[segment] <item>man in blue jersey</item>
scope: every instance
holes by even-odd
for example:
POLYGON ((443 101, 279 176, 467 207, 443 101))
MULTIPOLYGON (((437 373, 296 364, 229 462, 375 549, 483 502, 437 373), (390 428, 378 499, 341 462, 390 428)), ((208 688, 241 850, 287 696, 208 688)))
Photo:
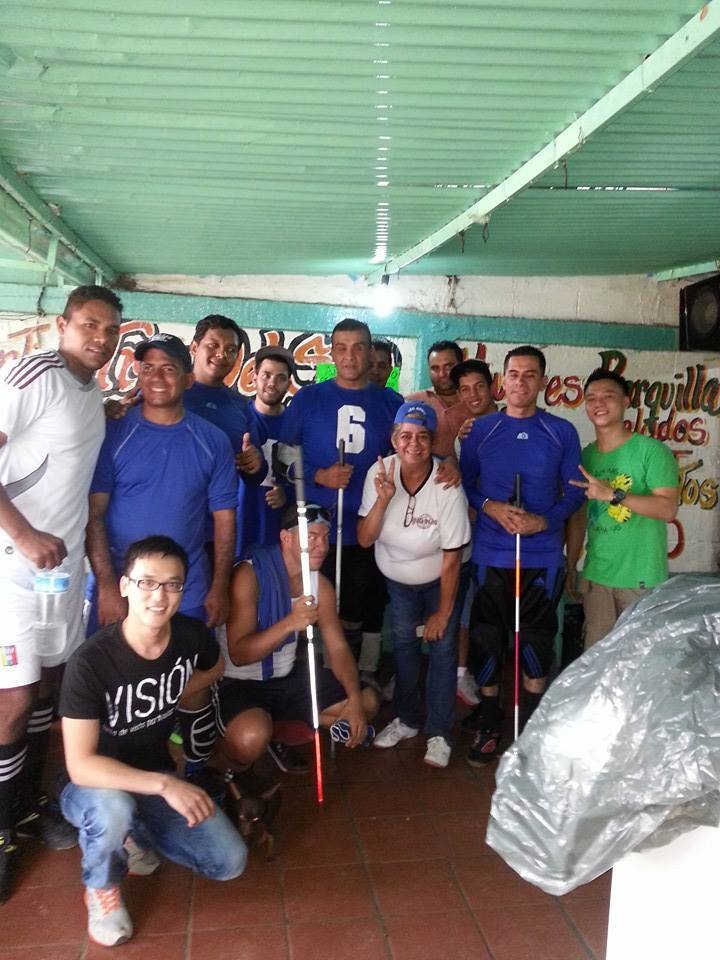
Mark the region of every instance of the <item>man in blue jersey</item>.
POLYGON ((96 579, 98 623, 101 627, 124 617, 127 609, 118 587, 124 554, 131 543, 150 534, 168 535, 185 548, 191 563, 179 611, 203 620, 212 627, 224 622, 227 616, 229 579, 234 555, 237 482, 233 452, 227 436, 208 421, 184 409, 183 396, 192 382, 191 359, 187 348, 177 336, 159 333, 140 343, 135 351, 142 402, 119 420, 110 420, 91 486, 87 549, 96 579), (207 517, 211 515, 213 526, 213 570, 205 550, 207 517))
POLYGON ((233 320, 222 315, 208 315, 197 323, 190 348, 193 364, 193 383, 183 397, 184 408, 210 422, 223 431, 229 438, 236 457, 236 464, 241 481, 238 487, 238 506, 236 518, 236 555, 240 554, 244 546, 254 541, 246 533, 249 511, 246 502, 246 490, 262 482, 268 471, 259 448, 261 443, 249 403, 238 391, 228 388, 224 382, 236 363, 242 340, 242 331, 233 320))
POLYGON ((553 657, 553 641, 558 628, 556 609, 564 579, 563 533, 565 521, 583 504, 582 493, 570 483, 579 479, 580 445, 576 429, 568 422, 537 408, 537 398, 546 383, 544 354, 533 346, 522 346, 508 352, 504 364, 505 410, 477 419, 461 450, 461 471, 468 500, 477 510, 473 542, 473 560, 477 569, 478 588, 472 608, 470 633, 480 697, 479 712, 483 721, 467 758, 470 765, 479 766, 495 758, 500 738, 499 684, 504 650, 514 623, 515 535, 521 535, 521 562, 520 633, 522 673, 522 722, 526 722, 542 696, 553 657), (513 504, 516 477, 521 475, 521 504, 513 504))
POLYGON ((253 380, 256 396, 250 408, 255 424, 262 452, 268 465, 267 474, 260 485, 246 489, 244 494, 245 512, 244 523, 247 546, 254 544, 274 545, 278 542, 282 509, 292 495, 292 490, 283 477, 278 458, 279 441, 285 413, 284 401, 294 369, 294 361, 291 351, 279 346, 267 345, 256 351, 253 380))
MULTIPOLYGON (((339 489, 344 491, 341 603, 340 612, 348 641, 354 652, 359 650, 363 623, 368 613, 368 601, 378 595, 382 579, 375 565, 372 548, 362 548, 357 544, 356 528, 365 475, 378 458, 391 452, 390 437, 395 415, 402 402, 402 397, 390 388, 381 388, 369 382, 371 338, 367 325, 349 317, 337 324, 331 334, 332 356, 337 371, 334 379, 303 387, 295 397, 285 416, 280 439, 283 443, 303 446, 306 494, 308 500, 332 510, 336 507, 339 489), (345 465, 338 463, 338 442, 345 440, 345 465)), ((323 571, 334 583, 336 526, 338 518, 334 518, 331 533, 331 546, 323 571)))

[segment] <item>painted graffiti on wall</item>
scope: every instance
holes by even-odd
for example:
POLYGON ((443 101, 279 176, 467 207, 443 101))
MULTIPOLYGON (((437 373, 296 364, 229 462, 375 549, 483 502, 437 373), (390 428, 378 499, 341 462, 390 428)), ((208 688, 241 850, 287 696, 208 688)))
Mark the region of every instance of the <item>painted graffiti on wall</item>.
MULTIPOLYGON (((548 380, 540 405, 574 423, 584 445, 594 440, 594 432, 585 414, 583 383, 591 371, 598 367, 614 370, 630 382, 630 403, 626 425, 632 431, 651 436, 668 444, 678 462, 680 477, 680 509, 669 530, 669 554, 672 570, 716 570, 720 553, 720 513, 717 509, 720 480, 720 364, 719 358, 699 359, 697 354, 639 351, 606 350, 560 346, 545 347, 548 380)), ((504 356, 515 344, 487 344, 476 341, 460 341, 467 356, 487 360, 493 372, 493 396, 501 403, 503 398, 501 375, 504 356)))

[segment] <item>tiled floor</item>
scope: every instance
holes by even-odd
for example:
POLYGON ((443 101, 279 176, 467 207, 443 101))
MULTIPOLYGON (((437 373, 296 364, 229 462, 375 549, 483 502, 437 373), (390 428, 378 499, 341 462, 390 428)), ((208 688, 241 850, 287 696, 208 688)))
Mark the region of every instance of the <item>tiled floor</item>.
MULTIPOLYGON (((562 898, 553 898, 521 880, 483 843, 495 767, 475 772, 463 760, 469 735, 461 735, 448 770, 433 770, 422 763, 423 745, 421 737, 390 750, 339 751, 335 761, 326 756, 327 800, 322 810, 315 804, 312 777, 284 777, 276 860, 267 864, 254 854, 245 877, 227 884, 210 883, 168 863, 152 878, 132 878, 125 883, 126 898, 137 929, 134 939, 111 953, 123 960, 389 960, 599 960, 605 955, 609 889, 608 875, 562 898)), ((77 850, 56 854, 33 847, 23 861, 19 892, 2 908, 1 960, 92 960, 111 952, 87 943, 77 850)))

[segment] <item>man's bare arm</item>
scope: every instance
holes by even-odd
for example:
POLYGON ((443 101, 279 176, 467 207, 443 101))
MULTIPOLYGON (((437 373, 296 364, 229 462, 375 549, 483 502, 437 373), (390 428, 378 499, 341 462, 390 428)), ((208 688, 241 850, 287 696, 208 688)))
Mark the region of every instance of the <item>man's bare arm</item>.
POLYGON ((105 519, 110 497, 109 493, 97 492, 89 495, 89 515, 86 533, 86 551, 96 578, 98 593, 98 620, 101 627, 124 617, 127 612, 126 602, 120 594, 116 575, 112 565, 105 523, 105 519))

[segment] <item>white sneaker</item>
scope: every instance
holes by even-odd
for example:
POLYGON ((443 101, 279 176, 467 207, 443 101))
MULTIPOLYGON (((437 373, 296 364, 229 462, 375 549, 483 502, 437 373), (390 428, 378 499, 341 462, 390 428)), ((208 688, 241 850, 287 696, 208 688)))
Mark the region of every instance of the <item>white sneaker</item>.
POLYGON ((427 749, 424 758, 424 762, 434 767, 444 768, 448 765, 451 753, 451 748, 443 736, 436 736, 428 739, 427 744, 427 749))
POLYGON ((395 718, 386 726, 380 734, 376 736, 373 742, 374 746, 382 749, 393 747, 403 740, 415 737, 419 732, 418 728, 413 728, 403 723, 399 718, 395 718))
POLYGON ((468 706, 476 706, 479 702, 479 698, 477 694, 477 688, 474 680, 471 674, 467 672, 457 678, 457 683, 456 694, 458 699, 468 706))
POLYGON ((88 933, 91 940, 102 946, 113 946, 126 942, 133 935, 133 924, 123 902, 119 886, 107 889, 85 888, 85 901, 88 912, 88 933))
POLYGON ((124 847, 128 855, 127 865, 129 874, 133 876, 148 876, 154 873, 160 867, 160 861, 155 852, 151 849, 141 849, 131 836, 128 836, 125 841, 124 847))

